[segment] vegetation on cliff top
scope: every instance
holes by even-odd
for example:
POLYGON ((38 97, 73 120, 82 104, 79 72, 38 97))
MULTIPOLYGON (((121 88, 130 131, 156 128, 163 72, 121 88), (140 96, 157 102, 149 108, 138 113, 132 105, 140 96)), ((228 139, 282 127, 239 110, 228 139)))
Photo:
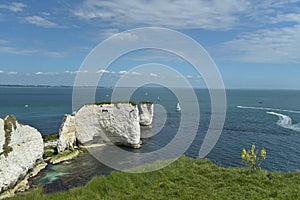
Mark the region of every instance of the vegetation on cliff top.
POLYGON ((16 119, 14 115, 9 115, 4 118, 4 127, 5 137, 5 141, 2 148, 3 148, 3 152, 1 154, 0 152, 0 157, 2 154, 6 157, 7 157, 9 153, 13 150, 11 146, 9 146, 11 139, 11 134, 13 131, 13 129, 16 129, 16 119))
POLYGON ((50 134, 43 136, 43 141, 46 142, 54 141, 59 139, 59 137, 58 133, 53 133, 51 134, 50 134))
POLYGON ((205 159, 195 159, 182 157, 167 167, 160 170, 148 173, 136 174, 121 172, 113 172, 107 177, 100 177, 94 178, 86 185, 79 188, 71 189, 70 191, 57 193, 47 195, 43 194, 42 189, 37 189, 29 193, 14 197, 13 199, 73 199, 132 199, 225 199, 294 199, 299 199, 300 195, 300 172, 287 173, 281 172, 269 172, 264 170, 250 171, 246 168, 226 168, 220 167, 205 159))
POLYGON ((131 104, 132 106, 136 106, 136 102, 132 101, 117 101, 113 102, 109 101, 106 101, 102 102, 96 102, 93 104, 99 105, 112 104, 127 103, 131 104))
POLYGON ((153 102, 151 101, 141 101, 140 104, 153 104, 153 102))

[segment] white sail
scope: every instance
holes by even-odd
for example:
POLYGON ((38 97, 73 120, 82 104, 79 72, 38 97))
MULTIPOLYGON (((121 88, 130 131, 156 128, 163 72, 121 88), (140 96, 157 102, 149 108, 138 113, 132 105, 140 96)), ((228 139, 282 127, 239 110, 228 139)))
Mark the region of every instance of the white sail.
POLYGON ((180 104, 178 103, 177 102, 177 106, 176 110, 179 111, 181 110, 180 104))

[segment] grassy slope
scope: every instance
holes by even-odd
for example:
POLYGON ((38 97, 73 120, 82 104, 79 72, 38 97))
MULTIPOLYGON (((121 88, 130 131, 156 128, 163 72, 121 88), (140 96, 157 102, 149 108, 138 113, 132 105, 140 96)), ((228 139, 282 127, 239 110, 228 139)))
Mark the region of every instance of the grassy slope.
POLYGON ((84 199, 88 200, 97 199, 206 199, 286 199, 300 199, 300 172, 286 173, 260 171, 253 173, 249 173, 246 169, 238 168, 223 168, 213 164, 209 160, 193 159, 185 157, 181 157, 171 165, 161 170, 149 173, 139 174, 135 174, 120 172, 113 172, 110 176, 94 178, 90 183, 83 187, 73 189, 67 192, 48 195, 44 195, 40 189, 25 195, 15 197, 14 199, 73 199, 84 199))

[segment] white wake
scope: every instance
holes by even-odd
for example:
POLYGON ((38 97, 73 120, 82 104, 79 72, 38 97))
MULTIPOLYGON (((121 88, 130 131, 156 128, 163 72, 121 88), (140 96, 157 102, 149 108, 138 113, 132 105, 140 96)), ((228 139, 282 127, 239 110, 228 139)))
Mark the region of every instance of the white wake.
POLYGON ((285 112, 296 113, 300 114, 300 111, 294 110, 277 109, 276 108, 260 107, 255 107, 241 106, 237 106, 237 108, 246 109, 261 110, 274 111, 285 112))
POLYGON ((277 124, 278 125, 284 128, 292 130, 299 132, 300 132, 300 123, 296 124, 293 124, 292 121, 291 117, 289 116, 274 112, 271 111, 287 112, 292 113, 296 113, 300 114, 300 111, 294 110, 289 110, 273 108, 263 107, 257 107, 241 106, 237 106, 237 108, 244 109, 262 110, 264 110, 268 111, 267 114, 275 115, 279 117, 279 121, 278 119, 277 124))
POLYGON ((274 112, 267 112, 267 114, 275 115, 279 117, 279 120, 277 122, 278 125, 284 128, 290 129, 295 131, 300 132, 300 123, 296 124, 292 124, 292 120, 291 117, 278 113, 274 112))

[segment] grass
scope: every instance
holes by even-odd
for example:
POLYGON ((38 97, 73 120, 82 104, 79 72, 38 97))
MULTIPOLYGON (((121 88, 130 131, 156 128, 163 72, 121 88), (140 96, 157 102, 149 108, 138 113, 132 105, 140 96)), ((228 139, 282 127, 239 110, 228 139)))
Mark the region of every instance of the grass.
POLYGON ((153 102, 151 101, 141 101, 140 104, 153 104, 153 102))
POLYGON ((108 101, 104 102, 99 102, 93 103, 97 105, 112 104, 127 103, 131 104, 132 106, 136 106, 136 102, 132 101, 119 101, 113 102, 108 101))
POLYGON ((43 159, 48 159, 46 158, 52 157, 57 155, 57 151, 56 147, 52 146, 47 146, 49 147, 45 147, 44 150, 43 159))
MULTIPOLYGON (((56 164, 64 161, 69 160, 77 156, 80 152, 80 150, 74 149, 70 150, 66 150, 61 153, 57 154, 53 153, 50 160, 50 163, 56 164)), ((44 157, 45 157, 52 154, 51 153, 50 151, 49 154, 48 152, 46 156, 44 153, 44 157)))
POLYGON ((9 115, 5 117, 4 122, 5 140, 5 141, 2 148, 3 148, 3 152, 1 154, 0 152, 0 157, 2 154, 6 157, 7 157, 9 153, 13 150, 11 146, 9 146, 9 144, 11 140, 11 134, 13 131, 13 129, 16 129, 16 119, 14 115, 9 115))
POLYGON ((43 136, 44 143, 45 142, 53 141, 59 139, 58 133, 51 133, 53 134, 50 134, 43 136))
POLYGON ((279 199, 292 200, 300 198, 300 172, 287 173, 281 172, 270 172, 262 170, 251 173, 246 168, 226 168, 220 167, 205 159, 195 159, 182 157, 167 167, 157 171, 148 173, 135 174, 122 172, 113 172, 107 177, 98 177, 94 178, 86 185, 79 188, 71 189, 70 191, 57 193, 47 195, 43 194, 41 189, 36 189, 32 192, 14 197, 13 199, 22 200, 26 199, 30 200, 34 199, 38 200, 43 199, 76 199, 80 200, 101 199, 201 199, 258 199, 279 199))

